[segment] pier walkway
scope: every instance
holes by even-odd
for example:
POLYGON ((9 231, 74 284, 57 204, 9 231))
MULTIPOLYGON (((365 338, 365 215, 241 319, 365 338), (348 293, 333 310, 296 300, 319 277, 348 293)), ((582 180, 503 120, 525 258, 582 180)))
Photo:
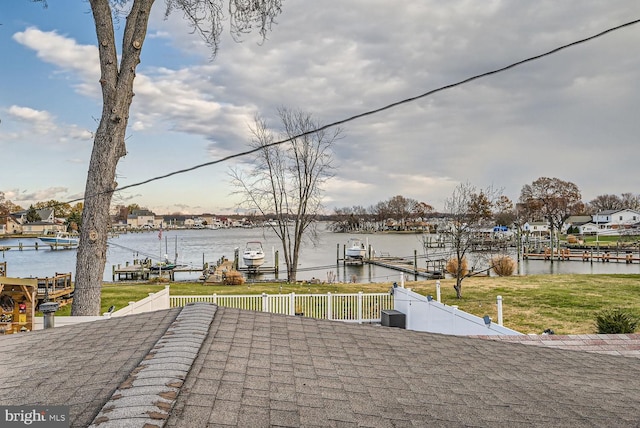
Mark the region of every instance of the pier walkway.
POLYGON ((416 262, 408 259, 399 257, 388 256, 386 257, 376 257, 363 259, 364 263, 370 264, 414 275, 420 277, 431 279, 440 279, 444 278, 445 270, 443 260, 427 261, 426 263, 427 267, 419 267, 416 262), (432 268, 428 265, 433 265, 433 268, 432 268))
POLYGON ((541 252, 531 252, 525 251, 522 255, 523 259, 540 260, 572 261, 593 262, 605 262, 624 263, 628 264, 640 262, 640 254, 637 250, 635 254, 632 250, 619 251, 603 250, 597 251, 589 250, 577 251, 566 248, 562 248, 551 253, 551 250, 548 248, 541 252))

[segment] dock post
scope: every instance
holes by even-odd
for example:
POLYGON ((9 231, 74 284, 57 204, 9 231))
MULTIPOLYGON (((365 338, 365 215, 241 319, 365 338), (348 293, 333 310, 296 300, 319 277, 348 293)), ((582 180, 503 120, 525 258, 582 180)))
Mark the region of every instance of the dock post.
POLYGON ((414 274, 416 277, 417 280, 418 269, 417 258, 417 251, 418 250, 414 249, 414 274))
POLYGON ((234 251, 234 259, 233 266, 234 270, 237 270, 239 266, 239 250, 237 247, 234 251))
POLYGON ((115 282, 115 265, 112 265, 112 282, 115 282))
POLYGON ((275 251, 274 264, 274 269, 275 279, 278 279, 279 267, 279 251, 277 250, 275 251))
POLYGON ((340 257, 340 243, 336 244, 336 264, 339 265, 340 257))

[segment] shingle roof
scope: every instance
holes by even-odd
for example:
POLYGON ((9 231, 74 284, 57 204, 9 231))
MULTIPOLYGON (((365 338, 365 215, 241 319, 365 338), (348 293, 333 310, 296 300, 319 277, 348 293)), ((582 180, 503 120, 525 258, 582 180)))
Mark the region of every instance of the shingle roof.
POLYGON ((554 348, 622 356, 640 358, 640 334, 584 334, 580 335, 510 335, 476 336, 479 338, 529 345, 549 347, 554 348))
POLYGON ((322 427, 481 426, 490 427, 537 426, 638 426, 640 382, 640 359, 556 349, 465 337, 451 336, 239 310, 200 304, 185 307, 181 314, 175 309, 4 337, 0 337, 0 404, 70 404, 73 426, 85 426, 92 421, 103 422, 96 426, 142 426, 141 422, 170 427, 247 427, 292 426, 322 427), (165 395, 158 395, 153 383, 162 378, 165 383, 165 395), (132 419, 119 420, 110 417, 128 413, 132 419), (198 353, 193 353, 193 341, 202 343, 198 353), (131 387, 140 387, 138 396, 127 392, 131 387), (148 404, 154 393, 158 399, 148 404))

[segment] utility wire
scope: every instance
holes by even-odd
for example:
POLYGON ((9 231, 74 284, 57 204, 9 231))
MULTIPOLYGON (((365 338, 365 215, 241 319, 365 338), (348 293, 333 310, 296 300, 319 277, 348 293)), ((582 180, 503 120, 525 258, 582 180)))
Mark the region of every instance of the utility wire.
POLYGON ((90 197, 124 190, 168 178, 172 176, 189 172, 205 167, 219 164, 237 158, 246 156, 269 147, 280 145, 294 140, 309 135, 368 116, 380 113, 394 108, 404 104, 410 103, 443 91, 457 87, 482 78, 503 72, 522 65, 554 54, 571 47, 579 45, 603 36, 607 34, 640 23, 640 18, 605 30, 593 35, 558 47, 544 53, 521 60, 500 68, 489 71, 434 89, 413 97, 408 98, 371 110, 348 117, 296 135, 292 137, 267 144, 263 146, 190 167, 172 172, 111 190, 92 195, 86 195, 82 198, 74 199, 66 203, 71 203, 81 201, 90 197))

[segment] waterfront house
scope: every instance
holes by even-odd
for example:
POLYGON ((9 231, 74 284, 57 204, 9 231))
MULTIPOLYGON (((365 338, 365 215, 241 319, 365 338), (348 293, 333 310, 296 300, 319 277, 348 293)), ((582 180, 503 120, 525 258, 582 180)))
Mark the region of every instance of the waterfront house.
POLYGON ((9 214, 5 223, 5 229, 7 234, 43 234, 49 232, 55 232, 65 230, 63 223, 63 220, 55 218, 54 209, 50 208, 43 209, 37 209, 36 212, 40 219, 40 220, 33 222, 27 222, 28 209, 9 214))
POLYGON ((0 228, 0 235, 12 234, 16 234, 21 232, 21 224, 17 220, 17 219, 10 215, 6 215, 8 216, 3 216, 1 221, 0 228))
POLYGON ((154 228, 154 224, 155 214, 148 210, 133 210, 127 217, 127 224, 128 228, 133 229, 150 228, 154 228))
POLYGON ((544 221, 532 221, 530 222, 526 222, 523 226, 523 231, 530 234, 534 236, 545 236, 549 234, 550 228, 548 222, 544 221))
POLYGON ((606 234, 620 234, 627 230, 640 228, 640 211, 628 209, 623 209, 621 210, 609 210, 601 211, 593 215, 592 222, 595 223, 599 233, 606 234))
POLYGON ((595 235, 598 231, 598 225, 590 221, 589 222, 574 226, 578 229, 578 234, 583 235, 595 235))
POLYGON ((21 225, 21 233, 27 235, 39 235, 54 234, 60 231, 66 231, 66 225, 61 222, 57 222, 35 221, 37 222, 32 222, 21 225))
MULTIPOLYGON (((55 221, 54 209, 50 208, 43 209, 36 209, 36 212, 39 217, 41 221, 49 223, 54 223, 55 221)), ((29 210, 22 210, 17 212, 11 213, 10 216, 13 217, 18 224, 25 224, 27 221, 27 217, 29 210)))
MULTIPOLYGON (((561 233, 571 233, 570 230, 575 229, 581 230, 581 227, 585 225, 590 223, 593 217, 588 215, 581 216, 583 215, 574 215, 576 216, 571 216, 566 219, 563 224, 561 231, 561 233)), ((577 233, 582 233, 581 231, 577 233)))

